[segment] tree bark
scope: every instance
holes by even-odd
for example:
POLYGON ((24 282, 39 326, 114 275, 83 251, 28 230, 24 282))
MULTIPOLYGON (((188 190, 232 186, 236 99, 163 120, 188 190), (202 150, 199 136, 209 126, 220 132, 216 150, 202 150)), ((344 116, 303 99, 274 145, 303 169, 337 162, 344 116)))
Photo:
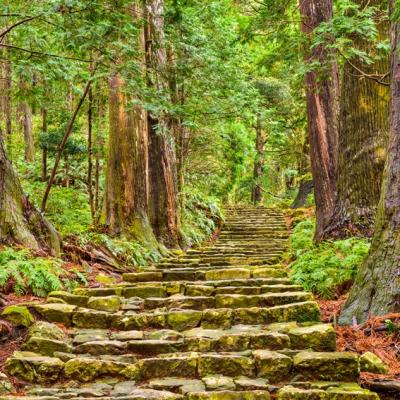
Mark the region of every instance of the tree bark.
MULTIPOLYGON (((369 253, 365 261, 359 270, 357 277, 340 317, 340 324, 363 323, 369 316, 382 315, 388 313, 400 311, 400 269, 399 265, 400 253, 400 60, 399 56, 400 40, 400 25, 398 21, 393 21, 391 25, 391 43, 392 47, 391 70, 391 89, 390 122, 388 156, 384 176, 381 196, 378 209, 374 235, 369 253)), ((390 10, 394 13, 395 1, 390 0, 390 10)))
POLYGON ((88 95, 88 109, 87 113, 88 135, 88 167, 87 177, 88 183, 88 191, 89 203, 91 214, 91 220, 93 224, 95 220, 94 198, 93 187, 93 97, 92 88, 90 88, 88 95))
POLYGON ((260 115, 258 115, 256 125, 256 154, 254 163, 253 180, 253 186, 251 200, 255 205, 260 203, 262 200, 262 194, 261 179, 263 175, 264 157, 264 150, 265 138, 264 138, 260 115))
POLYGON ((17 176, 11 164, 6 155, 3 144, 2 132, 0 130, 0 242, 7 243, 17 243, 32 249, 37 250, 42 249, 51 252, 54 256, 60 253, 61 240, 56 230, 34 207, 23 193, 17 176))
MULTIPOLYGON (((354 235, 372 237, 373 226, 381 189, 389 127, 389 88, 359 74, 355 67, 367 74, 385 75, 390 67, 389 56, 378 54, 368 41, 355 37, 354 44, 359 51, 364 51, 375 57, 380 56, 379 60, 371 64, 356 59, 348 61, 344 66, 340 102, 337 201, 336 207, 332 219, 324 234, 324 238, 342 238, 354 235)), ((382 41, 389 37, 387 17, 383 19, 380 11, 376 18, 379 18, 378 28, 382 41)), ((387 2, 381 0, 367 1, 372 6, 387 6, 387 2)), ((361 6, 365 6, 367 0, 356 0, 361 6)))
MULTIPOLYGON (((177 171, 174 139, 171 133, 171 119, 168 114, 161 112, 157 114, 153 113, 148 113, 148 124, 150 180, 149 215, 156 236, 161 242, 170 247, 178 246, 180 232, 179 221, 177 187, 177 171)), ((164 33, 164 5, 162 0, 145 0, 146 20, 146 57, 148 84, 162 96, 168 93, 167 68, 167 60, 164 33)))
MULTIPOLYGON (((316 216, 317 221, 314 241, 320 241, 333 213, 336 202, 336 178, 338 133, 337 124, 338 102, 338 69, 330 51, 323 44, 309 49, 305 56, 306 64, 320 63, 318 70, 312 70, 306 73, 305 80, 307 99, 307 106, 308 126, 312 171, 315 190, 316 216)), ((329 21, 332 17, 332 0, 305 0, 300 2, 299 6, 302 19, 302 30, 306 36, 312 35, 313 30, 323 23, 329 21)))
MULTIPOLYGON (((47 181, 47 156, 48 154, 47 149, 44 145, 42 151, 42 181, 45 182, 47 181)), ((43 133, 47 133, 48 126, 47 125, 47 109, 43 108, 42 111, 42 131, 43 133)))
POLYGON ((35 154, 33 133, 32 120, 32 110, 29 104, 25 101, 20 105, 21 113, 21 125, 23 130, 25 147, 24 157, 25 161, 30 163, 34 162, 35 154))

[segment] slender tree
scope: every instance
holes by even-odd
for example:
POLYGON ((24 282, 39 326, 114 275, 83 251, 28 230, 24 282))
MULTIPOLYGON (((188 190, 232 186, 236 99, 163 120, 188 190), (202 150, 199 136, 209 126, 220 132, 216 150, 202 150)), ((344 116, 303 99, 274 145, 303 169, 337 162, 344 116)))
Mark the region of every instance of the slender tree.
POLYGON ((391 12, 394 17, 391 26, 391 46, 392 50, 391 69, 391 89, 390 122, 388 156, 384 176, 381 196, 378 208, 375 230, 369 254, 359 271, 354 285, 340 317, 341 324, 361 323, 371 315, 383 315, 387 313, 400 311, 399 261, 400 257, 400 58, 399 54, 400 46, 400 29, 398 4, 393 0, 389 1, 391 12))
POLYGON ((262 125, 261 116, 259 113, 256 118, 256 147, 255 145, 256 154, 254 162, 253 179, 253 186, 252 190, 251 201, 255 204, 259 204, 262 200, 262 193, 261 180, 263 175, 264 161, 265 154, 264 153, 265 142, 265 138, 262 125))
MULTIPOLYGON (((336 180, 338 135, 337 124, 338 102, 338 68, 327 46, 321 45, 310 48, 306 53, 305 60, 310 69, 306 74, 305 78, 307 97, 307 104, 308 126, 312 171, 313 175, 317 223, 315 237, 316 242, 321 240, 324 232, 332 216, 336 202, 336 180), (311 66, 316 63, 320 65, 317 70, 311 66)), ((302 18, 302 31, 309 37, 320 24, 328 21, 333 17, 332 0, 304 0, 299 3, 300 11, 302 18)))
MULTIPOLYGON (((361 37, 353 36, 353 43, 357 50, 365 52, 377 60, 371 64, 359 58, 348 60, 344 66, 341 86, 339 130, 338 168, 337 191, 337 203, 330 223, 326 230, 324 237, 342 238, 351 235, 371 236, 377 207, 379 200, 386 153, 389 125, 389 88, 384 77, 389 70, 389 57, 383 52, 377 51, 370 41, 361 37)), ((380 8, 375 16, 377 23, 380 40, 385 40, 389 37, 387 15, 387 1, 377 0, 357 0, 356 3, 363 7, 368 4, 380 8)))

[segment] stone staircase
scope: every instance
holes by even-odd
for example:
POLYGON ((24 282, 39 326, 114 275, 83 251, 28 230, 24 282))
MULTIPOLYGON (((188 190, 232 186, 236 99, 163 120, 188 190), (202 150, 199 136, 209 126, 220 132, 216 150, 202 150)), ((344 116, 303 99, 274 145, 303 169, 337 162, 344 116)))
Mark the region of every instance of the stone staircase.
POLYGON ((23 348, 6 361, 5 372, 30 384, 24 397, 5 396, 0 399, 114 399, 267 400, 271 398, 282 400, 377 400, 377 395, 358 386, 360 370, 358 355, 335 352, 335 332, 331 325, 320 323, 318 307, 311 294, 302 291, 301 287, 291 284, 286 271, 278 262, 287 245, 288 234, 282 213, 266 208, 239 207, 226 209, 226 222, 216 245, 189 251, 185 254, 164 260, 155 266, 144 268, 135 273, 124 274, 122 283, 103 288, 77 289, 74 293, 52 292, 46 304, 32 306, 42 320, 32 326, 23 348))

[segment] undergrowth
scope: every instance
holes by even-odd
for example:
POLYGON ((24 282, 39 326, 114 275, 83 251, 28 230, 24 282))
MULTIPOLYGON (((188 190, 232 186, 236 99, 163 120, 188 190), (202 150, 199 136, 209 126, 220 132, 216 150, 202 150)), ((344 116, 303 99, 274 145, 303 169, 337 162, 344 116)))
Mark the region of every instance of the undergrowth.
POLYGON ((15 249, 10 247, 6 247, 0 250, 0 290, 7 293, 13 292, 18 295, 31 294, 41 297, 46 296, 49 292, 62 289, 71 290, 81 284, 86 284, 86 278, 77 270, 68 270, 63 269, 61 260, 53 258, 46 258, 34 256, 27 249, 15 249))
POLYGON ((92 232, 88 232, 78 236, 78 241, 81 246, 84 246, 91 243, 107 248, 116 258, 125 264, 131 266, 143 266, 148 265, 149 262, 157 262, 162 256, 161 247, 157 248, 151 248, 141 244, 122 237, 111 237, 102 233, 92 232))
POLYGON ((327 241, 317 245, 313 244, 313 237, 315 229, 315 221, 313 217, 312 219, 306 219, 295 226, 291 238, 291 252, 290 256, 293 261, 290 265, 291 273, 291 278, 294 283, 302 285, 306 290, 311 291, 322 298, 329 299, 341 294, 340 292, 341 288, 346 287, 354 281, 358 268, 363 261, 369 250, 369 242, 365 239, 356 238, 334 241, 327 241))
POLYGON ((223 220, 222 212, 215 198, 206 196, 200 192, 196 193, 192 191, 189 193, 185 193, 185 216, 182 227, 185 243, 185 245, 189 247, 195 245, 197 245, 211 237, 217 228, 219 223, 223 220))

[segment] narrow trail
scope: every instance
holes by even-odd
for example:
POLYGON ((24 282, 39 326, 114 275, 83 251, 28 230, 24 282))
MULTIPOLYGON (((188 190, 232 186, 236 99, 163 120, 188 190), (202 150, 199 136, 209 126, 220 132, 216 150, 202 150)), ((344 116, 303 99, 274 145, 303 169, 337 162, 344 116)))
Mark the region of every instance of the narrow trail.
MULTIPOLYGON (((25 398, 43 400, 96 398, 109 399, 267 400, 275 397, 281 400, 378 400, 377 395, 359 387, 359 357, 351 353, 337 353, 335 333, 332 325, 319 323, 319 309, 311 294, 290 283, 285 269, 279 265, 279 260, 287 245, 288 234, 282 213, 271 209, 246 207, 226 209, 227 220, 215 246, 191 250, 181 256, 164 260, 151 268, 147 267, 138 272, 124 274, 124 283, 103 288, 78 289, 72 294, 57 292, 50 294, 47 304, 33 306, 44 321, 62 324, 67 327, 67 333, 48 323, 40 322, 33 329, 21 352, 15 353, 6 363, 6 373, 33 384, 27 390, 25 398)), ((10 396, 0 396, 0 400, 14 398, 10 396)))

